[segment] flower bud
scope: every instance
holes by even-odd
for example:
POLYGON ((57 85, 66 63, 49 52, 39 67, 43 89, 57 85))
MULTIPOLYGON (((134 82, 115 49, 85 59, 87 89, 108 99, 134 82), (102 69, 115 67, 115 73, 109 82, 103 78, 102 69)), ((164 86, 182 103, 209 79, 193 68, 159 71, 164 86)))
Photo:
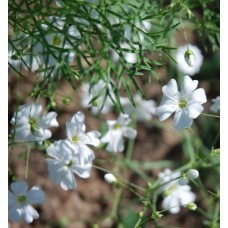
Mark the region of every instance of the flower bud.
POLYGON ((193 52, 189 49, 187 49, 184 55, 185 60, 189 67, 193 67, 195 63, 195 57, 193 52))
POLYGON ((193 180, 199 177, 199 172, 195 169, 191 169, 187 171, 187 176, 188 178, 193 180))
POLYGON ((69 105, 71 101, 70 98, 63 98, 62 100, 63 104, 68 105, 69 105))
POLYGON ((195 203, 191 202, 186 205, 189 210, 196 210, 197 209, 197 205, 195 203))
POLYGON ((112 174, 110 173, 106 173, 108 174, 105 174, 104 178, 107 183, 112 184, 117 182, 117 181, 116 177, 112 174))
POLYGON ((152 219, 156 220, 160 220, 163 216, 163 214, 162 213, 158 211, 154 211, 151 216, 152 219))

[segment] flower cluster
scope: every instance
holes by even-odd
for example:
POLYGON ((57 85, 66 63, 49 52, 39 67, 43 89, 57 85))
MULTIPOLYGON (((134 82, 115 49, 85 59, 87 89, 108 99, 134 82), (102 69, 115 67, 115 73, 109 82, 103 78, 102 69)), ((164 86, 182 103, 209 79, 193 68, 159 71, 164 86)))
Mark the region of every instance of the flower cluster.
POLYGON ((83 178, 89 178, 92 165, 92 160, 95 158, 94 153, 87 145, 99 146, 100 142, 99 138, 101 134, 97 131, 85 132, 86 128, 84 122, 85 117, 82 112, 78 112, 72 117, 71 122, 66 122, 66 129, 67 139, 63 140, 56 141, 47 148, 47 153, 51 158, 46 159, 48 164, 49 176, 51 180, 55 183, 59 185, 65 190, 73 189, 76 188, 76 182, 74 177, 74 173, 83 178))

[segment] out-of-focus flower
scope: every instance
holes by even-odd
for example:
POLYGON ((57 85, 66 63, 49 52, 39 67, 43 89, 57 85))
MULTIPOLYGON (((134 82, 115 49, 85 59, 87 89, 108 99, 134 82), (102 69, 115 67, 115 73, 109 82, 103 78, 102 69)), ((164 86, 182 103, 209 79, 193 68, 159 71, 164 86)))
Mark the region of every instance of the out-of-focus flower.
POLYGON ((203 56, 201 53, 200 49, 196 46, 189 44, 187 45, 185 45, 178 48, 176 53, 177 69, 184 74, 186 74, 192 76, 198 73, 199 73, 201 67, 203 62, 203 56), (188 52, 190 50, 191 53, 188 52), (187 51, 188 54, 186 54, 187 51))
POLYGON ((122 152, 124 149, 124 141, 123 137, 133 139, 136 137, 137 133, 138 132, 134 129, 127 126, 130 124, 131 120, 128 114, 123 114, 121 113, 118 118, 117 120, 111 120, 107 121, 108 127, 108 132, 101 138, 101 142, 103 143, 107 143, 107 145, 106 149, 110 152, 122 152))
POLYGON ((40 187, 38 186, 33 186, 28 192, 28 186, 26 182, 24 181, 19 181, 11 183, 11 188, 12 192, 8 190, 8 215, 9 219, 13 222, 19 222, 21 218, 27 223, 32 223, 34 219, 38 219, 39 218, 39 214, 38 213, 30 204, 41 204, 45 202, 45 197, 44 193, 40 187))
POLYGON ((135 108, 132 104, 129 99, 124 97, 120 97, 121 104, 123 108, 124 112, 130 115, 133 113, 136 113, 137 120, 140 121, 150 121, 152 118, 152 114, 155 114, 156 112, 156 105, 155 101, 151 100, 143 100, 141 96, 137 94, 134 96, 135 108))
POLYGON ((195 202, 196 196, 192 191, 191 193, 191 187, 188 185, 179 185, 178 179, 180 178, 177 178, 182 176, 179 172, 173 172, 169 169, 165 169, 164 172, 160 173, 159 176, 162 185, 162 191, 166 193, 162 195, 166 197, 164 198, 162 204, 162 208, 165 209, 169 210, 170 213, 175 214, 179 213, 180 209, 180 206, 185 206, 189 203, 195 202))
POLYGON ((42 106, 40 103, 34 103, 30 104, 27 104, 19 106, 18 112, 14 113, 14 115, 11 121, 11 124, 15 125, 15 138, 21 141, 36 141, 41 142, 51 137, 52 135, 51 131, 47 128, 54 127, 58 127, 58 123, 56 119, 57 113, 55 112, 49 112, 47 115, 41 116, 42 106))
POLYGON ((188 178, 193 180, 199 177, 199 173, 198 170, 194 169, 189 169, 191 170, 188 170, 186 174, 188 178))
POLYGON ((81 164, 80 153, 75 153, 75 151, 68 141, 64 140, 59 140, 61 141, 56 141, 47 148, 47 152, 48 154, 51 158, 46 159, 48 166, 49 176, 51 180, 65 190, 73 189, 77 186, 74 174, 76 174, 82 178, 87 178, 90 176, 90 172, 92 167, 92 161, 94 157, 92 156, 88 157, 87 160, 82 163, 81 164))
POLYGON ((178 91, 176 80, 171 79, 168 84, 162 87, 162 90, 164 94, 160 106, 156 109, 156 113, 159 117, 160 121, 164 121, 166 119, 175 111, 174 120, 174 127, 179 130, 181 129, 190 127, 193 123, 193 119, 197 118, 204 109, 202 105, 204 103, 207 101, 204 89, 200 88, 196 89, 198 85, 198 80, 193 80, 188 76, 184 76, 182 85, 181 92, 178 91))
POLYGON ((101 80, 99 80, 91 89, 90 86, 88 83, 83 83, 81 87, 82 93, 81 105, 86 108, 90 108, 93 114, 98 114, 99 112, 103 114, 104 114, 108 113, 111 109, 113 105, 112 101, 108 95, 106 93, 108 92, 110 96, 114 97, 114 93, 113 92, 110 84, 108 84, 101 80), (96 98, 95 99, 95 100, 92 99, 96 98))
POLYGON ((212 99, 213 104, 211 105, 210 110, 213 112, 217 113, 219 111, 220 107, 220 96, 218 96, 214 99, 212 99))
POLYGON ((117 181, 116 177, 112 174, 110 173, 108 173, 104 175, 104 178, 107 183, 112 184, 117 182, 117 181))

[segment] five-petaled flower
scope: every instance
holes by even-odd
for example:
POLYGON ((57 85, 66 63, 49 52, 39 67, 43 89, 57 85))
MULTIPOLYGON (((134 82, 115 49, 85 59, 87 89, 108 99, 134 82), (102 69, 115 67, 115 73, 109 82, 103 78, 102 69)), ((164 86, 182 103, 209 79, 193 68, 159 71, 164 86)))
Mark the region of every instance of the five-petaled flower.
POLYGON ((11 121, 11 124, 15 125, 15 137, 20 141, 36 141, 41 142, 51 137, 52 135, 51 131, 47 128, 54 127, 58 127, 58 123, 56 119, 57 113, 55 112, 49 112, 47 115, 41 116, 42 106, 40 103, 30 103, 32 104, 27 104, 19 106, 18 112, 14 113, 14 115, 11 121))
POLYGON ((134 129, 128 126, 130 124, 131 120, 128 114, 123 114, 121 113, 117 120, 111 120, 107 121, 108 127, 109 129, 107 133, 101 138, 101 142, 103 143, 107 143, 107 145, 106 149, 111 152, 122 152, 124 149, 124 142, 123 137, 127 137, 128 138, 133 139, 136 137, 137 133, 138 132, 134 129))
POLYGON ((162 87, 162 90, 164 94, 160 106, 157 108, 156 113, 159 116, 160 122, 165 120, 172 115, 171 114, 175 112, 174 119, 174 124, 175 128, 179 130, 181 129, 190 127, 193 123, 193 119, 197 118, 204 109, 202 105, 204 103, 207 101, 204 89, 200 88, 196 89, 198 85, 198 80, 193 80, 188 76, 184 76, 182 86, 181 92, 178 91, 177 83, 175 79, 171 79, 168 84, 162 87))
POLYGON ((32 223, 34 219, 38 219, 39 218, 39 214, 38 213, 30 204, 41 204, 45 202, 45 196, 43 192, 39 186, 33 186, 28 192, 28 186, 26 182, 24 181, 18 181, 11 184, 11 188, 12 192, 8 190, 8 213, 9 219, 13 222, 19 222, 21 218, 27 223, 32 223))

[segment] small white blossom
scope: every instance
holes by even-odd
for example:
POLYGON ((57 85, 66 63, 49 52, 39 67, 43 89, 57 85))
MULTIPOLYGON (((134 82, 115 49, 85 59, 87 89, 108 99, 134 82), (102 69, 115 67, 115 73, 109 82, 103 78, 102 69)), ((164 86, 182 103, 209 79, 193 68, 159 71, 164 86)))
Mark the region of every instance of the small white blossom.
POLYGON ((114 93, 113 92, 110 84, 108 84, 101 80, 99 80, 90 90, 90 85, 87 83, 83 83, 81 87, 82 95, 81 105, 86 108, 90 108, 93 114, 98 114, 99 112, 103 114, 104 114, 108 113, 111 109, 113 105, 112 101, 109 96, 106 96, 106 91, 107 89, 110 95, 110 96, 114 97, 114 93), (97 99, 95 99, 91 104, 92 99, 97 97, 97 99))
POLYGON ((220 108, 220 96, 218 96, 214 99, 212 99, 213 104, 211 105, 210 110, 215 113, 217 113, 220 108))
POLYGON ((21 218, 27 223, 32 223, 34 219, 38 219, 39 218, 39 214, 38 213, 30 204, 41 204, 45 202, 45 197, 44 193, 39 186, 33 186, 28 192, 28 186, 26 182, 24 181, 18 181, 11 184, 11 188, 12 192, 8 190, 8 215, 9 219, 13 222, 19 222, 21 218))
POLYGON ((182 175, 178 172, 173 172, 169 169, 165 169, 164 172, 160 173, 159 176, 162 185, 162 190, 166 193, 162 203, 162 208, 165 209, 169 210, 170 213, 175 214, 179 213, 180 209, 180 206, 185 206, 189 203, 194 202, 196 198, 196 195, 192 192, 191 191, 191 187, 188 185, 180 185, 178 181, 178 177, 182 175))
POLYGON ((132 104, 129 99, 124 97, 120 97, 121 104, 123 108, 124 112, 130 115, 133 113, 136 113, 137 119, 139 121, 150 121, 152 118, 152 114, 155 114, 156 110, 156 105, 155 101, 151 100, 143 100, 141 96, 137 94, 134 96, 135 108, 132 104))
POLYGON ((182 46, 177 49, 176 55, 177 67, 179 71, 185 74, 192 76, 198 73, 199 73, 201 67, 203 62, 203 57, 199 48, 196 46, 189 44, 187 45, 182 46), (186 56, 185 52, 189 50, 191 51, 191 55, 186 56), (187 57, 187 60, 186 58, 187 57))
POLYGON ((87 157, 87 160, 82 163, 80 157, 80 153, 75 153, 75 151, 67 140, 59 140, 61 141, 56 141, 47 148, 47 151, 48 155, 53 158, 50 158, 46 159, 48 166, 49 176, 51 180, 65 190, 73 189, 77 186, 74 174, 76 174, 82 178, 87 178, 90 176, 90 172, 92 167, 92 161, 94 157, 91 153, 91 156, 87 157))
POLYGON ((103 143, 107 143, 107 145, 106 149, 110 152, 122 152, 124 149, 124 141, 123 137, 133 139, 136 137, 137 133, 138 132, 134 129, 127 126, 130 124, 131 120, 128 114, 123 114, 121 113, 118 118, 117 120, 111 120, 107 121, 108 127, 108 132, 101 138, 101 142, 103 143))
POLYGON ((199 177, 199 173, 198 170, 194 169, 191 169, 186 172, 188 173, 186 173, 188 178, 193 180, 199 177))
POLYGON ((104 178, 107 183, 111 184, 116 182, 117 181, 116 177, 112 174, 110 173, 108 173, 104 175, 104 178))
POLYGON ((181 90, 179 93, 176 81, 177 80, 171 79, 168 84, 162 87, 162 90, 164 94, 160 106, 156 110, 156 114, 159 116, 160 122, 165 120, 172 115, 171 114, 175 112, 174 119, 174 127, 179 130, 181 129, 190 127, 193 123, 193 119, 197 118, 204 109, 202 105, 204 103, 207 101, 204 89, 200 88, 196 89, 198 85, 198 80, 193 80, 188 76, 184 76, 181 90))
POLYGON ((100 136, 100 132, 96 131, 85 132, 86 128, 86 127, 84 123, 85 116, 82 112, 78 112, 72 117, 71 122, 66 122, 66 129, 67 139, 66 139, 70 144, 74 150, 79 155, 81 164, 87 163, 92 158, 94 158, 94 152, 86 145, 92 145, 96 147, 100 145, 100 140, 98 139, 100 136))
POLYGON ((13 114, 14 115, 11 121, 11 124, 15 125, 15 138, 21 141, 36 141, 41 142, 51 137, 52 135, 51 131, 47 129, 53 127, 58 127, 58 123, 56 119, 57 113, 55 112, 50 112, 46 115, 41 116, 42 106, 40 103, 34 103, 30 104, 27 104, 19 106, 18 112, 13 114))

